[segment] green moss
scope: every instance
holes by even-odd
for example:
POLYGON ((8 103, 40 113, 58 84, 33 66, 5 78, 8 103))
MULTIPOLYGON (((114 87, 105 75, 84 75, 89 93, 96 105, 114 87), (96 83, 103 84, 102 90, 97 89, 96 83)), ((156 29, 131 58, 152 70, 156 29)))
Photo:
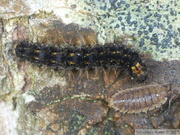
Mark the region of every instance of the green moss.
POLYGON ((78 114, 74 111, 72 115, 70 117, 68 121, 68 126, 69 130, 68 130, 67 134, 76 135, 86 124, 86 118, 83 116, 78 114))

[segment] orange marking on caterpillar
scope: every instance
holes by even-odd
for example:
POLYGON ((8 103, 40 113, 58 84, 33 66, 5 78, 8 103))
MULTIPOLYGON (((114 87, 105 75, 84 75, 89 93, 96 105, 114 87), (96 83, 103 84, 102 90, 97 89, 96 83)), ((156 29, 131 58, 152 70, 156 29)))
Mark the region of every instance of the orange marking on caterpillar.
POLYGON ((73 53, 69 53, 69 56, 72 57, 76 54, 73 53))
POLYGON ((57 52, 52 52, 52 55, 57 55, 57 52))
POLYGON ((137 74, 137 76, 141 76, 139 75, 144 74, 144 72, 142 70, 143 67, 142 66, 140 63, 137 63, 135 66, 131 67, 133 73, 137 74))
POLYGON ((34 57, 35 61, 36 60, 40 59, 38 57, 34 57))
POLYGON ((51 60, 51 63, 58 63, 54 60, 51 60))
POLYGON ((35 50, 36 53, 39 53, 41 51, 39 50, 35 50))

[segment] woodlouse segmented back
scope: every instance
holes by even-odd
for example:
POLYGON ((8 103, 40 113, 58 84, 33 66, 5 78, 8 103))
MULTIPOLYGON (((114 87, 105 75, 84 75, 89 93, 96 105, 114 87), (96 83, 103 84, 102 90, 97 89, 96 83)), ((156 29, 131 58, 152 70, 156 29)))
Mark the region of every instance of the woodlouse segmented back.
POLYGON ((125 113, 132 113, 147 112, 148 110, 152 110, 159 107, 166 102, 171 92, 171 89, 170 84, 158 85, 160 84, 152 84, 154 85, 149 85, 133 88, 122 90, 112 96, 109 103, 109 106, 113 108, 117 111, 119 111, 125 113))

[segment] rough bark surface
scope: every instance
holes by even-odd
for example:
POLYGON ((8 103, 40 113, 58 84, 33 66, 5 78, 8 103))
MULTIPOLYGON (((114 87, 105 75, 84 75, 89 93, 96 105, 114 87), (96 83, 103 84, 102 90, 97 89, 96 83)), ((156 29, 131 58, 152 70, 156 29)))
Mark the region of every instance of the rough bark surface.
POLYGON ((100 1, 95 2, 90 0, 86 1, 48 1, 4 1, 0 0, 0 63, 0 135, 19 135, 23 134, 32 135, 73 135, 77 134, 81 135, 88 134, 108 135, 121 134, 129 135, 134 134, 135 129, 167 129, 172 128, 177 130, 180 126, 180 52, 179 45, 180 47, 179 1, 169 2, 161 1, 136 1, 138 2, 109 0, 104 2, 100 1), (83 45, 93 46, 97 44, 103 45, 106 42, 117 42, 121 41, 129 47, 136 48, 139 52, 147 65, 149 76, 147 80, 143 83, 139 83, 132 79, 125 73, 118 76, 121 70, 115 69, 99 69, 91 71, 72 72, 66 69, 56 70, 46 66, 42 66, 25 61, 20 61, 16 56, 14 50, 17 43, 23 40, 36 43, 37 42, 49 46, 71 46, 80 47, 83 45), (124 114, 111 106, 112 98, 115 94, 122 90, 137 88, 143 86, 157 85, 170 84, 171 93, 168 97, 168 101, 159 107, 145 113, 132 114, 128 112, 124 114))

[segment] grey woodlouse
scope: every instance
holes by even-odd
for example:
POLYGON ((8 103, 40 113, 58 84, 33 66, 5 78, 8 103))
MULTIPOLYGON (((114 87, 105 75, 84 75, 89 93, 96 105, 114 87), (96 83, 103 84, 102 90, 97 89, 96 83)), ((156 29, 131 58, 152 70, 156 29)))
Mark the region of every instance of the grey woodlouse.
POLYGON ((169 84, 165 84, 161 85, 157 84, 151 84, 153 85, 149 85, 138 87, 122 90, 112 96, 109 103, 109 106, 113 108, 117 111, 119 111, 123 113, 134 113, 147 112, 148 110, 152 110, 159 107, 166 102, 171 93, 171 85, 169 84))

